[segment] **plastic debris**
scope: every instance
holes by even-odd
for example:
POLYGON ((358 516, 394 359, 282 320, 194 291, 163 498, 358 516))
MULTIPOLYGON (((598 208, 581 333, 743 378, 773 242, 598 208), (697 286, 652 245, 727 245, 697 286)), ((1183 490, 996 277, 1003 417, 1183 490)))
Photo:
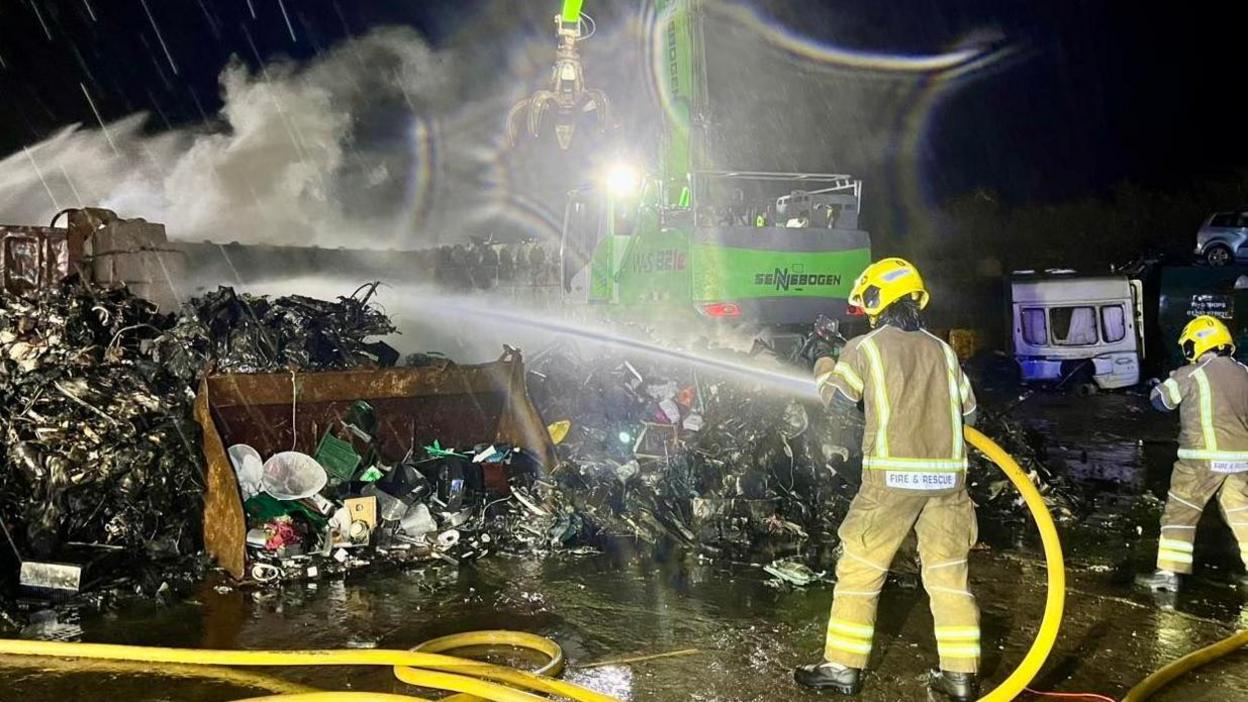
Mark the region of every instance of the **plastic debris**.
POLYGON ((273 455, 263 464, 262 487, 264 492, 280 500, 298 500, 310 497, 323 489, 328 481, 328 476, 324 468, 312 457, 296 451, 287 451, 273 455))
POLYGON ((427 506, 423 504, 416 504, 403 518, 400 525, 401 531, 409 536, 419 537, 437 530, 437 526, 427 506))
POLYGON ((259 453, 253 447, 243 444, 235 444, 226 450, 235 472, 244 501, 261 492, 263 473, 263 461, 259 453))
POLYGON ((763 567, 764 571, 778 581, 798 587, 804 587, 820 580, 824 577, 824 572, 816 572, 803 563, 792 560, 776 560, 763 567))
POLYGON ((571 429, 572 425, 571 421, 567 420, 559 420, 548 425, 547 430, 553 442, 557 445, 562 443, 567 436, 571 429))

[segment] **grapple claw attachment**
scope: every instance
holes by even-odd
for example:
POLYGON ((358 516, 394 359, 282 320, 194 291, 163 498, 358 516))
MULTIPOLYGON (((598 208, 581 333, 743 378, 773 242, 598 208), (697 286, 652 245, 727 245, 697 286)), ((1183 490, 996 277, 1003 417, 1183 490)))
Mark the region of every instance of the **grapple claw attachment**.
POLYGON ((509 144, 514 147, 522 130, 527 132, 532 139, 542 138, 548 122, 560 148, 565 151, 570 148, 577 126, 589 120, 598 131, 605 131, 611 124, 611 112, 609 102, 603 90, 585 88, 584 75, 577 44, 583 38, 581 22, 565 23, 560 15, 555 18, 559 40, 555 61, 547 88, 538 90, 515 104, 509 112, 507 120, 507 133, 509 144))

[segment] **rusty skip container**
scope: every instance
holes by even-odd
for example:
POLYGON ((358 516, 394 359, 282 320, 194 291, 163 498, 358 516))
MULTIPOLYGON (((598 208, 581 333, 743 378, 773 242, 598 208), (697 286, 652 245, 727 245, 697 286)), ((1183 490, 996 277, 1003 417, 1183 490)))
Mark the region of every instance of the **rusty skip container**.
POLYGON ((367 400, 377 412, 382 455, 392 459, 406 454, 409 448, 440 441, 443 446, 465 447, 493 441, 510 443, 531 453, 548 469, 555 465, 555 449, 542 419, 528 396, 522 357, 518 351, 509 348, 498 361, 484 364, 296 373, 207 375, 201 382, 195 404, 195 416, 202 429, 206 476, 203 529, 205 548, 224 570, 240 580, 246 571, 246 522, 239 487, 225 447, 239 442, 251 445, 264 457, 285 449, 313 453, 322 434, 357 400, 367 400))

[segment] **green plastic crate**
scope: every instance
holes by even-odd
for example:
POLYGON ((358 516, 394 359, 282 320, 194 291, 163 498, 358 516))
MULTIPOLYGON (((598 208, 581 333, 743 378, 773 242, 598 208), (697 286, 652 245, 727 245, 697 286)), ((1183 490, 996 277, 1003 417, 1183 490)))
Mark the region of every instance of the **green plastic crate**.
POLYGON ((328 432, 323 437, 318 446, 314 457, 326 470, 333 477, 342 482, 348 482, 353 479, 362 459, 350 443, 340 439, 328 432))

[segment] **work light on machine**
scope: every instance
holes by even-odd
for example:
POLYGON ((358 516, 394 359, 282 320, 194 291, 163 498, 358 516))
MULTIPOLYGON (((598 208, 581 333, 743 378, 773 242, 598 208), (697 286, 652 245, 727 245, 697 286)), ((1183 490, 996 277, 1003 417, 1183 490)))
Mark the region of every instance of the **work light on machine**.
POLYGON ((630 197, 635 195, 639 192, 641 185, 641 171, 631 164, 622 162, 613 164, 606 169, 604 176, 604 183, 610 195, 617 197, 630 197))

